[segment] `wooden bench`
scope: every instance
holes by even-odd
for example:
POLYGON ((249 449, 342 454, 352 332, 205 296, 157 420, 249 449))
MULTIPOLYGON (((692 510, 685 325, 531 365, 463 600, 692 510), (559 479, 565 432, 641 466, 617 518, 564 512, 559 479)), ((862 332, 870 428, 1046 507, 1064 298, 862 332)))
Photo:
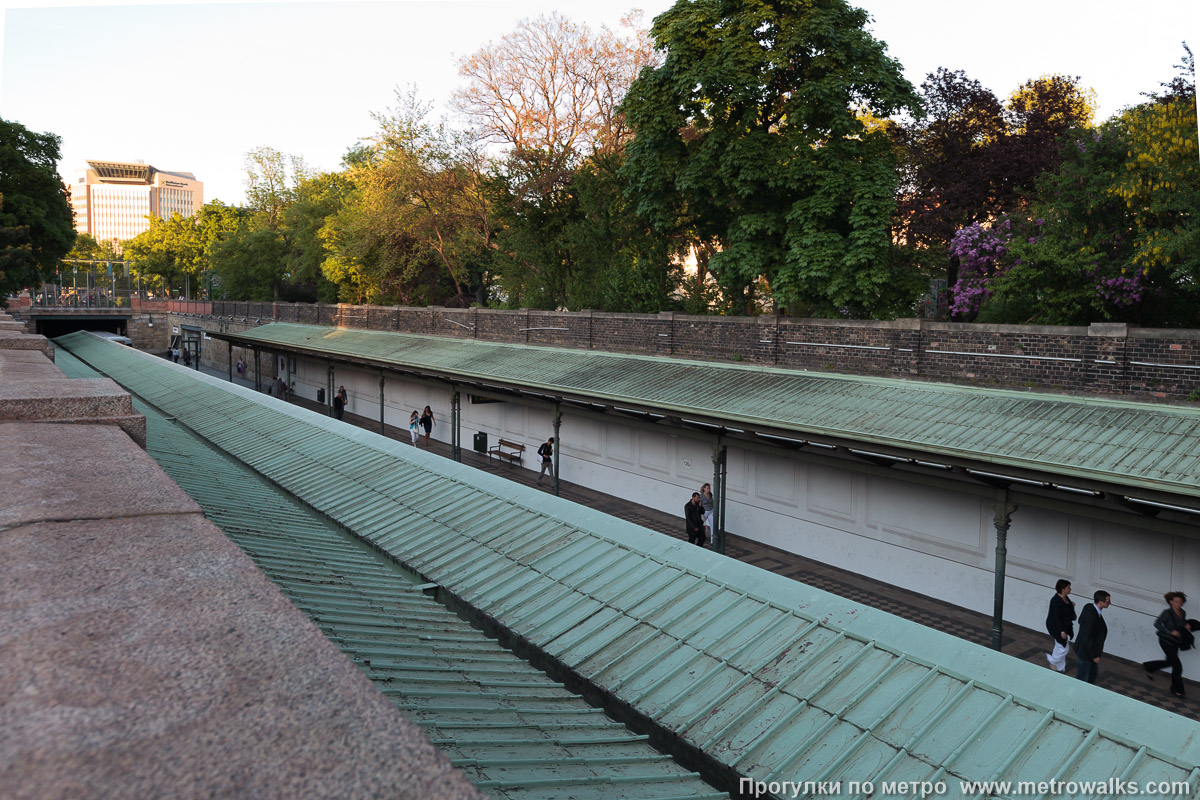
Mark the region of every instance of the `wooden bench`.
POLYGON ((510 465, 521 462, 525 448, 523 444, 503 439, 500 439, 497 444, 488 450, 488 455, 507 460, 510 465))

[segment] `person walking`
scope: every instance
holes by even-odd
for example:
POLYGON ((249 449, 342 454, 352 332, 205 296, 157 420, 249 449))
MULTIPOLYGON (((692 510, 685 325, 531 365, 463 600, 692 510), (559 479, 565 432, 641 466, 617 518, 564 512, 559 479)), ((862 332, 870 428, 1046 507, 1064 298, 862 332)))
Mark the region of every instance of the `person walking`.
POLYGON ((1170 693, 1179 698, 1185 697, 1182 679, 1182 664, 1179 657, 1181 646, 1191 638, 1191 632, 1182 608, 1187 599, 1183 592, 1171 591, 1163 596, 1169 606, 1159 615, 1154 624, 1160 646, 1166 658, 1159 660, 1149 661, 1142 664, 1148 678, 1153 679, 1156 671, 1168 666, 1172 667, 1170 693))
POLYGON ((1060 673, 1065 672, 1068 643, 1074 634, 1073 623, 1076 618, 1074 603, 1069 598, 1072 583, 1064 579, 1058 579, 1055 588, 1056 594, 1051 598, 1046 622, 1047 630, 1053 640, 1053 647, 1047 658, 1053 668, 1060 673))
POLYGON ((429 404, 424 409, 420 419, 420 423, 424 430, 425 444, 428 448, 431 431, 435 424, 434 416, 429 404))
POLYGON ((409 427, 412 445, 417 446, 420 427, 419 413, 414 409, 410 417, 409 427))
POLYGON ((540 445, 537 451, 538 456, 541 458, 539 476, 535 482, 540 485, 543 475, 550 474, 553 480, 553 456, 555 441, 555 437, 550 437, 547 441, 540 445))
POLYGON ((703 511, 703 520, 706 532, 706 538, 710 545, 713 544, 713 533, 712 526, 714 506, 714 502, 710 484, 705 482, 700 489, 700 498, 703 511))
POLYGON ((703 515, 703 508, 701 504, 701 493, 693 492, 691 498, 684 508, 685 527, 689 542, 704 548, 706 536, 703 515))
POLYGON ((173 352, 173 357, 174 363, 178 364, 180 359, 181 354, 179 348, 175 348, 173 352))
POLYGON ((1085 606, 1079 616, 1079 630, 1075 642, 1075 652, 1077 659, 1077 678, 1092 684, 1097 683, 1099 663, 1103 652, 1108 630, 1106 622, 1103 617, 1103 612, 1111 603, 1110 594, 1102 589, 1093 593, 1093 602, 1085 606))
POLYGON ((345 408, 348 398, 344 385, 340 385, 333 399, 334 414, 337 420, 342 420, 345 408))
POLYGON ((244 377, 245 371, 245 365, 242 359, 239 358, 236 365, 236 371, 239 378, 244 377))

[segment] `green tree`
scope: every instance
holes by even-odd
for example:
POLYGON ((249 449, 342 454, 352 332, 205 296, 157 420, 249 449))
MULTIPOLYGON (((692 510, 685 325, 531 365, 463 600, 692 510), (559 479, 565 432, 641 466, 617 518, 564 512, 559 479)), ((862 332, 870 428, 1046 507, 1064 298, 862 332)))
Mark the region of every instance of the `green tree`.
POLYGON ((89 234, 81 233, 76 236, 75 244, 64 258, 85 261, 111 261, 122 260, 122 256, 116 249, 112 242, 97 240, 89 234))
POLYGON ((166 290, 178 289, 187 277, 194 291, 199 291, 201 275, 212 267, 218 245, 226 238, 243 229, 247 223, 247 214, 239 208, 227 206, 219 201, 212 201, 205 204, 195 216, 185 217, 176 213, 166 220, 149 216, 149 229, 123 244, 123 255, 133 262, 133 273, 144 277, 161 276, 166 290))
POLYGON ((234 232, 214 246, 212 262, 219 279, 221 295, 228 299, 262 302, 279 299, 280 277, 278 267, 285 259, 285 238, 277 231, 267 228, 250 229, 243 228, 234 232))
POLYGON ((154 216, 149 216, 150 228, 123 244, 123 254, 134 263, 134 271, 143 277, 161 276, 166 292, 170 294, 184 284, 186 278, 190 278, 191 285, 198 287, 197 279, 207 264, 204 251, 194 218, 182 216, 176 212, 167 221, 154 216))
POLYGON ((209 254, 212 268, 218 272, 223 296, 238 300, 279 300, 309 302, 336 299, 335 289, 322 274, 321 265, 327 254, 319 233, 329 217, 340 209, 349 185, 348 179, 340 173, 317 174, 308 169, 300 157, 286 155, 270 147, 258 147, 246 153, 245 160, 248 204, 239 227, 223 238, 219 246, 209 254))
POLYGON ((73 246, 75 239, 73 216, 62 180, 55 169, 60 153, 61 139, 52 133, 34 133, 18 123, 0 119, 0 302, 4 302, 9 294, 21 288, 37 284, 73 246))
POLYGON ((654 21, 651 34, 667 58, 660 68, 643 70, 622 106, 635 133, 622 171, 639 211, 661 233, 693 229, 698 239, 720 245, 707 266, 739 311, 746 309, 761 278, 777 305, 831 314, 886 315, 911 298, 895 298, 889 229, 897 180, 892 146, 885 135, 862 124, 860 110, 882 117, 919 106, 914 90, 902 76, 900 66, 864 29, 869 16, 841 0, 783 0, 770 4, 749 0, 681 0, 654 21))
POLYGON ((1164 86, 1167 91, 1124 111, 1095 129, 1078 127, 1058 139, 1057 169, 1045 172, 1037 182, 1036 196, 1022 213, 1013 217, 1011 240, 986 286, 991 295, 980 311, 979 320, 1055 324, 1082 324, 1106 318, 1159 327, 1200 325, 1200 227, 1194 210, 1200 205, 1200 169, 1193 62, 1186 47, 1182 74, 1164 86))
POLYGON ((681 281, 680 266, 671 259, 672 242, 654 233, 630 208, 617 172, 625 159, 620 151, 595 154, 572 171, 563 188, 539 198, 522 197, 505 179, 496 180, 498 217, 504 226, 499 234, 496 267, 500 295, 510 307, 590 309, 649 313, 667 309, 681 281))
POLYGON ((370 156, 358 152, 349 174, 355 188, 353 197, 321 230, 328 255, 322 267, 327 278, 339 285, 339 296, 352 302, 397 302, 416 305, 433 304, 467 305, 486 302, 491 276, 492 252, 496 246, 493 214, 485 190, 486 160, 469 138, 443 124, 433 125, 425 119, 429 109, 410 94, 397 93, 401 105, 389 113, 374 115, 380 127, 373 141, 370 156))
POLYGON ((336 302, 338 288, 324 277, 322 266, 327 254, 321 232, 328 219, 340 212, 355 188, 346 172, 327 172, 304 178, 296 186, 295 199, 283 212, 284 228, 287 233, 286 271, 283 289, 284 300, 336 302))

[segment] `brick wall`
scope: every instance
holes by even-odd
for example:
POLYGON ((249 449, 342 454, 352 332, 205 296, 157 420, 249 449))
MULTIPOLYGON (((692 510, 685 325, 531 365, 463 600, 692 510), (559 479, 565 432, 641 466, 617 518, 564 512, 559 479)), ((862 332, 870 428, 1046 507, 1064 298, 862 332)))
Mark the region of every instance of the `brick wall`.
POLYGON ((1100 323, 1085 327, 990 325, 931 322, 913 319, 886 321, 808 319, 780 317, 713 317, 672 313, 646 314, 490 309, 470 309, 215 302, 211 312, 218 319, 246 327, 270 320, 525 344, 665 356, 711 361, 742 362, 807 370, 1082 393, 1125 394, 1135 397, 1180 400, 1200 391, 1200 330, 1140 329, 1117 323, 1100 323))

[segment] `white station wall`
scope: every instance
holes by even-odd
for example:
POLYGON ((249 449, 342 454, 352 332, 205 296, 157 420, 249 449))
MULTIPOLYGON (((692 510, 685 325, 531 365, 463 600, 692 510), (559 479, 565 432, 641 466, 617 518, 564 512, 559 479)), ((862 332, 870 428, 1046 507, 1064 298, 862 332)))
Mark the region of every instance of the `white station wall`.
MULTIPOLYGON (((984 499, 894 479, 879 478, 831 466, 816 465, 728 447, 727 529, 732 533, 989 615, 993 607, 995 535, 992 506, 984 499)), ((1141 661, 1161 657, 1151 625, 1165 605, 1162 595, 1167 590, 1183 591, 1200 603, 1200 542, 1030 507, 1020 507, 1013 515, 1009 533, 1005 607, 1005 620, 1041 631, 1056 579, 1071 579, 1078 612, 1099 587, 1112 593, 1114 603, 1104 615, 1110 629, 1106 652, 1141 661)), ((680 516, 691 493, 713 478, 711 447, 696 440, 564 412, 560 432, 560 479, 680 516)), ((524 467, 536 469, 536 446, 553 434, 551 412, 514 403, 473 404, 462 394, 462 443, 470 448, 474 432, 487 432, 491 444, 501 437, 526 444, 524 467)), ((387 424, 406 429, 410 412, 430 405, 437 421, 432 438, 451 441, 449 388, 387 376, 385 393, 387 424)), ((379 373, 339 366, 334 384, 347 386, 349 412, 379 419, 379 373)), ((298 360, 294 390, 310 400, 326 381, 325 362, 298 360)), ((1184 652, 1185 673, 1196 673, 1200 658, 1184 652)))

